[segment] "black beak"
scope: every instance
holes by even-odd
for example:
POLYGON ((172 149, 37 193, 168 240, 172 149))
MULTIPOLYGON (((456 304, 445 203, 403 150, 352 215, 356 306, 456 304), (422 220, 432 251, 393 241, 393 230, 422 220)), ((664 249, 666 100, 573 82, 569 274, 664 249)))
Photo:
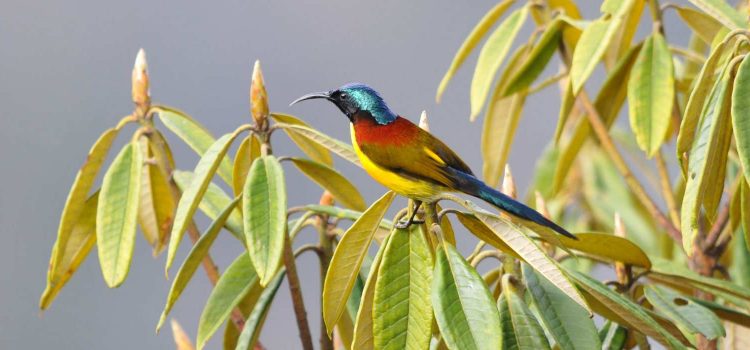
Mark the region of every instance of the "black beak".
POLYGON ((333 101, 329 92, 316 92, 318 93, 313 93, 307 94, 297 99, 290 103, 290 106, 302 101, 306 100, 315 99, 326 99, 330 101, 333 101))

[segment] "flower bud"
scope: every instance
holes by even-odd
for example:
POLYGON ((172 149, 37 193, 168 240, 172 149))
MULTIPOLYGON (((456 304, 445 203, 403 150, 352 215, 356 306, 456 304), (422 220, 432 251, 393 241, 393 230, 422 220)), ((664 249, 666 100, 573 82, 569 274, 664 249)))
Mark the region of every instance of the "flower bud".
POLYGON ((423 110, 420 117, 419 123, 419 127, 424 130, 428 132, 430 131, 429 125, 428 123, 427 114, 425 110, 423 110))
POLYGON ((502 192, 512 198, 516 199, 516 187, 514 179, 511 172, 510 166, 507 163, 505 166, 505 172, 502 184, 502 192))
POLYGON ((267 94, 261 69, 259 60, 256 60, 254 66, 250 91, 251 115, 258 128, 263 129, 267 128, 267 121, 269 113, 268 100, 267 94))
POLYGON ((136 57, 134 67, 132 73, 132 99, 138 108, 144 111, 149 107, 150 103, 149 78, 148 73, 148 67, 144 50, 140 49, 136 57))
POLYGON ((322 195, 320 198, 319 203, 321 205, 327 206, 331 206, 334 205, 334 200, 333 196, 330 192, 326 190, 322 195))

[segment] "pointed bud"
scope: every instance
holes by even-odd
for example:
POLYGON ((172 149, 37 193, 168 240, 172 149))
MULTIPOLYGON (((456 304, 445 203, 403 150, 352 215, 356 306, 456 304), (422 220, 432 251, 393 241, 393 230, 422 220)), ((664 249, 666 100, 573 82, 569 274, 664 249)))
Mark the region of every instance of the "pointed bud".
POLYGON ((419 123, 419 127, 424 130, 429 132, 430 130, 427 117, 427 114, 425 110, 423 110, 420 117, 419 123))
POLYGON ((334 205, 334 198, 330 192, 326 190, 322 195, 320 198, 319 203, 321 205, 330 206, 334 205))
POLYGON ((175 319, 171 319, 171 325, 173 334, 173 338, 175 342, 176 348, 178 350, 186 350, 195 349, 189 337, 185 332, 179 323, 175 319))
POLYGON ((267 128, 267 121, 269 113, 268 99, 261 68, 259 60, 256 60, 254 66, 250 91, 251 115, 257 126, 259 128, 263 130, 267 128))
POLYGON ((550 219, 551 217, 550 213, 548 209, 545 201, 543 197, 539 191, 535 191, 536 206, 536 210, 544 216, 545 218, 550 219))
POLYGON ((144 50, 140 49, 136 57, 134 67, 132 73, 132 98, 137 107, 145 112, 148 108, 150 104, 150 97, 149 84, 148 67, 144 50))
POLYGON ((621 237, 625 237, 626 235, 626 230, 624 224, 621 217, 617 211, 614 216, 614 234, 617 236, 621 237))
POLYGON ((502 192, 512 198, 516 199, 516 186, 511 171, 510 167, 507 163, 505 167, 505 172, 502 185, 502 192))

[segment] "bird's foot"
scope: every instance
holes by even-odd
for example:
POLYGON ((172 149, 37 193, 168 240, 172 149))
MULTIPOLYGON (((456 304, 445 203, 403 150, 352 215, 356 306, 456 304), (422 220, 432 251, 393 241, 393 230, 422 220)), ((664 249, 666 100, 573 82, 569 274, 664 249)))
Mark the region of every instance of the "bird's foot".
POLYGON ((409 227, 410 225, 415 224, 423 224, 424 220, 413 219, 411 220, 401 220, 397 222, 394 226, 395 228, 400 229, 405 229, 409 227))

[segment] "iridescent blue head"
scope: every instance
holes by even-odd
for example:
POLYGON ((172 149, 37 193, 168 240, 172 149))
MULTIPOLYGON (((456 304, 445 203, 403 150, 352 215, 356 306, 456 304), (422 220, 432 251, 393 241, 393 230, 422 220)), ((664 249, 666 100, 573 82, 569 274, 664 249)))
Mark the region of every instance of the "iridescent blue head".
POLYGON ((379 124, 385 125, 390 123, 397 119, 397 115, 393 113, 379 94, 379 93, 367 85, 359 83, 350 83, 332 91, 309 94, 301 97, 293 102, 292 104, 305 100, 320 98, 329 100, 333 103, 352 121, 355 115, 369 115, 379 124))

